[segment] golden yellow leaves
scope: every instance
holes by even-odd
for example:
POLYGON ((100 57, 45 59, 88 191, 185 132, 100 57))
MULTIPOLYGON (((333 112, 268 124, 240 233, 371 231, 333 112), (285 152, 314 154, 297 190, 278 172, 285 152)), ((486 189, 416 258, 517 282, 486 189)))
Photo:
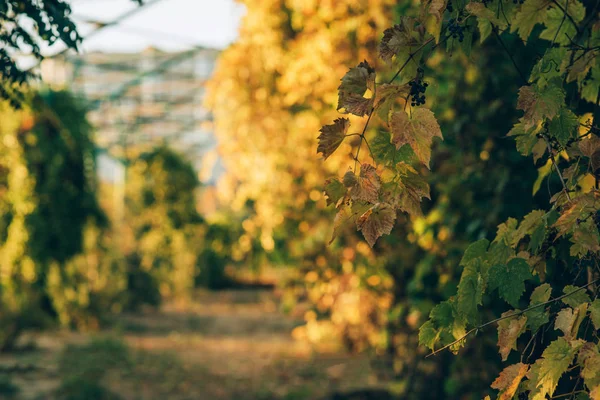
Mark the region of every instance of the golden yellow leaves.
POLYGON ((409 144, 420 161, 429 168, 433 137, 443 138, 440 127, 432 111, 425 108, 417 108, 412 111, 410 116, 404 111, 398 111, 391 115, 391 120, 392 142, 398 149, 405 144, 409 144))
POLYGON ((517 364, 511 365, 505 368, 491 386, 494 389, 500 390, 497 400, 508 400, 512 399, 516 392, 521 381, 525 376, 529 369, 529 364, 518 363, 517 364))
POLYGON ((333 124, 323 126, 320 131, 321 133, 318 138, 319 142, 317 150, 318 153, 322 153, 325 160, 337 149, 344 139, 350 126, 350 121, 346 118, 337 118, 333 124))

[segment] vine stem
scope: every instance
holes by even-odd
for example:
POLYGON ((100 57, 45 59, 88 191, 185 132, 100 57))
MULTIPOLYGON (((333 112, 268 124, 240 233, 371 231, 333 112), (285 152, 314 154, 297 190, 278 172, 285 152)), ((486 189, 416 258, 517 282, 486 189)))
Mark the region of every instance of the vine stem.
POLYGON ((524 74, 521 70, 510 52, 503 41, 498 33, 498 27, 492 24, 492 31, 503 49, 509 57, 513 64, 520 77, 524 83, 525 85, 529 85, 529 83, 524 74))
POLYGON ((562 174, 557 164, 549 142, 546 136, 544 134, 544 139, 546 143, 547 149, 549 153, 551 161, 559 177, 563 187, 563 189, 569 201, 571 200, 571 198, 562 174))
POLYGON ((506 319, 513 318, 522 315, 527 312, 547 305, 563 299, 583 290, 592 285, 600 281, 600 277, 570 292, 550 300, 529 307, 523 310, 509 315, 503 316, 487 322, 471 329, 461 337, 437 350, 433 351, 425 357, 428 358, 435 355, 466 339, 470 335, 490 325, 506 319))
POLYGON ((432 42, 432 41, 436 38, 432 37, 429 39, 420 46, 413 52, 409 54, 408 58, 406 60, 391 79, 387 84, 391 84, 399 75, 402 71, 408 64, 418 52, 422 50, 425 46, 432 42))

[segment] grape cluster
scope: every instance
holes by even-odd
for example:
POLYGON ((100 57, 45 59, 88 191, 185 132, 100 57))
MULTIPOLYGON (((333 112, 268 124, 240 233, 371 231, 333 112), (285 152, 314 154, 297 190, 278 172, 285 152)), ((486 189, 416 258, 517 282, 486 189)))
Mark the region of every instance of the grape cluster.
POLYGON ((451 13, 453 12, 453 6, 451 0, 449 0, 446 7, 446 10, 451 13))
POLYGON ((408 84, 411 87, 409 96, 412 97, 411 104, 413 107, 425 104, 426 100, 426 96, 424 94, 429 83, 425 82, 424 83, 421 79, 411 80, 408 84))
POLYGON ((464 38, 464 27, 461 25, 459 25, 459 21, 453 18, 449 20, 449 22, 448 29, 452 37, 453 38, 457 39, 458 37, 459 42, 463 42, 464 38))

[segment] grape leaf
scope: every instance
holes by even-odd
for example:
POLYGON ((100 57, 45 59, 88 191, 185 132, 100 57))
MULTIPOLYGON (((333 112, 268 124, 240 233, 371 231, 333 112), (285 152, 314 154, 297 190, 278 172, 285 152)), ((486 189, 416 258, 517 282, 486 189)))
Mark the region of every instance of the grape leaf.
POLYGON ((581 323, 586 315, 588 305, 585 303, 574 309, 570 308, 565 308, 558 313, 555 322, 555 329, 562 331, 566 340, 570 341, 577 338, 577 334, 581 323))
POLYGON ((514 125, 507 135, 508 136, 515 136, 516 145, 517 149, 522 156, 527 156, 531 154, 533 149, 535 145, 539 140, 536 134, 536 129, 533 127, 526 128, 522 118, 521 117, 521 121, 514 125))
POLYGON ((510 245, 514 247, 524 238, 529 235, 532 235, 538 228, 546 226, 543 217, 546 213, 542 210, 534 210, 524 217, 517 230, 513 236, 510 245))
POLYGON ((445 10, 446 6, 446 0, 427 0, 422 3, 421 14, 421 22, 423 20, 426 31, 432 35, 435 39, 438 44, 441 33, 442 23, 443 14, 445 10))
POLYGON ((519 300, 525 289, 524 281, 532 277, 528 263, 523 258, 513 258, 505 265, 493 265, 489 271, 488 282, 489 290, 492 291, 497 288, 501 297, 514 307, 517 307, 519 300))
POLYGON ((561 88, 553 85, 550 85, 543 88, 538 88, 531 86, 523 86, 519 91, 519 95, 517 104, 517 108, 526 112, 522 119, 524 128, 528 129, 534 126, 545 118, 552 119, 559 111, 564 102, 565 94, 561 88))
POLYGON ((587 256, 589 252, 596 253, 600 251, 600 236, 596 224, 593 220, 589 219, 574 225, 573 234, 570 239, 573 244, 570 249, 570 255, 576 257, 582 258, 587 256))
MULTIPOLYGON (((499 352, 502 358, 505 362, 511 350, 516 350, 517 346, 516 342, 519 336, 524 333, 527 320, 526 316, 522 315, 515 317, 502 319, 498 323, 498 342, 499 352)), ((500 316, 507 317, 514 314, 519 311, 507 311, 500 316)))
POLYGON ((567 57, 567 53, 565 47, 554 47, 547 49, 544 55, 535 65, 532 70, 530 77, 530 82, 536 82, 536 85, 540 88, 546 87, 552 79, 561 77, 564 71, 561 65, 567 57))
POLYGON ((392 142, 398 149, 405 144, 409 144, 420 161, 429 168, 429 164, 431 155, 431 148, 433 137, 443 138, 439 125, 434 115, 429 109, 423 108, 418 108, 412 111, 411 117, 404 111, 398 111, 393 113, 391 119, 392 142))
POLYGON ((434 350, 436 342, 439 340, 440 331, 434 327, 434 325, 431 321, 427 321, 420 327, 419 332, 419 344, 428 348, 434 350))
POLYGON ((385 234, 389 234, 393 228, 396 217, 396 210, 387 204, 378 203, 372 207, 357 219, 357 226, 358 230, 362 231, 363 235, 372 248, 378 238, 385 234))
POLYGON ((515 233, 517 228, 518 222, 515 218, 510 218, 504 223, 498 225, 497 230, 496 236, 494 240, 495 243, 503 243, 507 245, 510 245, 512 241, 512 237, 515 233))
POLYGON ((326 200, 328 206, 333 204, 337 207, 342 199, 345 197, 347 190, 341 181, 337 178, 326 179, 324 192, 327 197, 326 200))
POLYGON ((378 202, 379 192, 381 185, 381 180, 376 171, 375 167, 365 163, 361 165, 360 175, 356 176, 352 171, 348 171, 343 178, 343 182, 346 187, 350 187, 350 196, 352 200, 363 201, 374 203, 378 202))
POLYGON ((409 85, 385 84, 380 84, 377 88, 374 104, 374 106, 379 116, 387 123, 389 119, 389 114, 394 104, 399 97, 405 97, 409 92, 409 85))
MULTIPOLYGON (((526 312, 527 320, 527 325, 530 330, 534 332, 538 330, 540 327, 549 322, 549 314, 543 306, 539 306, 526 312)), ((531 295, 530 300, 529 308, 547 302, 550 298, 552 289, 549 284, 545 283, 535 288, 531 295)))
POLYGON ((526 42, 536 24, 540 23, 544 23, 547 17, 546 9, 551 2, 550 0, 525 0, 520 9, 515 14, 512 20, 511 32, 517 32, 523 41, 526 42))
POLYGON ((581 348, 578 355, 578 363, 582 366, 581 375, 585 384, 589 390, 593 390, 595 388, 600 387, 600 354, 598 350, 598 347, 595 343, 587 342, 581 348))
POLYGON ((580 89, 582 98, 587 101, 594 104, 596 103, 597 95, 599 89, 600 91, 600 63, 596 63, 596 65, 591 67, 591 79, 580 89))
POLYGON ((422 213, 420 204, 423 197, 430 198, 430 190, 429 186, 419 174, 409 165, 401 161, 396 167, 396 168, 401 179, 398 183, 398 194, 394 203, 400 210, 408 213, 414 216, 420 216, 422 213))
POLYGON ((323 126, 320 131, 321 133, 318 137, 319 142, 318 144, 317 153, 322 153, 325 159, 335 152, 335 151, 343 141, 350 125, 350 121, 346 118, 337 118, 333 124, 323 126))
POLYGON ((496 26, 500 29, 504 30, 507 26, 506 20, 502 18, 493 11, 494 7, 487 7, 483 3, 471 2, 466 6, 466 10, 477 17, 478 27, 480 34, 480 42, 483 43, 486 38, 492 33, 492 25, 496 26))
POLYGON ((482 301, 484 286, 483 280, 479 264, 481 263, 473 262, 468 264, 467 264, 462 273, 460 281, 458 285, 456 309, 458 315, 462 317, 467 322, 473 325, 477 325, 479 321, 478 305, 482 305, 482 301))
POLYGON ((500 391, 497 400, 509 400, 513 398, 521 381, 529 369, 529 364, 518 363, 506 367, 491 385, 492 388, 500 391))
POLYGON ((409 145, 402 146, 399 150, 391 143, 391 135, 389 131, 380 131, 370 142, 371 151, 376 162, 389 167, 394 166, 399 162, 413 163, 412 162, 417 159, 412 149, 409 145))
POLYGON ((558 231, 557 237, 560 237, 568 233, 572 233, 573 231, 579 223, 579 221, 584 219, 592 213, 596 211, 596 194, 592 192, 573 198, 561 211, 560 217, 558 219, 553 225, 558 231))
POLYGON ((595 330, 600 330, 600 299, 595 299, 590 306, 590 317, 594 326, 595 330))
POLYGON ((547 28, 543 31, 542 31, 539 37, 546 40, 563 45, 569 44, 578 32, 571 21, 572 20, 579 24, 585 17, 585 7, 577 0, 568 0, 566 3, 568 4, 568 8, 563 5, 561 7, 566 10, 571 18, 567 21, 565 14, 560 8, 553 6, 547 11, 544 23, 547 28))
POLYGON ((576 115, 572 113, 569 109, 563 107, 555 117, 548 123, 548 132, 550 136, 556 138, 559 143, 565 148, 569 140, 575 137, 579 125, 579 121, 576 115))
POLYGON ((547 395, 552 396, 560 378, 567 370, 572 362, 576 353, 580 346, 578 345, 572 346, 565 339, 561 337, 551 343, 544 351, 541 358, 535 364, 536 368, 529 371, 535 373, 527 375, 531 382, 530 387, 533 391, 530 395, 530 399, 535 400, 545 400, 547 395))
POLYGON ((586 289, 582 289, 576 286, 568 285, 563 288, 563 294, 570 294, 567 296, 560 300, 565 304, 571 307, 575 308, 582 304, 591 302, 590 296, 586 293, 586 289))
POLYGON ((400 23, 392 27, 385 30, 379 48, 379 57, 387 63, 391 62, 392 58, 396 56, 404 55, 408 56, 411 50, 417 49, 422 41, 422 33, 417 31, 415 27, 416 20, 413 18, 405 16, 400 18, 400 23))
POLYGON ((367 90, 375 91, 375 70, 369 65, 367 61, 363 61, 356 67, 350 69, 344 76, 338 89, 338 110, 344 109, 344 113, 350 113, 359 116, 363 116, 371 111, 373 104, 374 98, 365 98, 364 95, 367 90))
POLYGON ((481 239, 469 245, 465 251, 459 265, 466 266, 476 259, 485 257, 490 243, 487 239, 481 239))

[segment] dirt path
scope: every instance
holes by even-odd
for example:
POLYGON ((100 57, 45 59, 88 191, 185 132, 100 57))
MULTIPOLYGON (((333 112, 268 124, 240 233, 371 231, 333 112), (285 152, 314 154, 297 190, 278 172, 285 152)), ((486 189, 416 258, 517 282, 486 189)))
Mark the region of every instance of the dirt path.
MULTIPOLYGON (((274 293, 264 290, 200 292, 192 303, 185 306, 168 304, 158 310, 120 317, 112 330, 100 334, 122 338, 130 347, 134 356, 134 367, 126 372, 118 371, 105 380, 106 385, 126 399, 138 400, 171 399, 259 400, 280 399, 292 400, 315 399, 334 389, 344 389, 368 386, 371 379, 367 357, 342 354, 315 354, 308 345, 291 339, 291 331, 303 321, 281 314, 274 293)), ((57 358, 66 344, 86 343, 91 336, 72 333, 56 332, 35 336, 35 350, 0 356, 0 368, 18 365, 32 367, 27 371, 13 372, 10 377, 21 388, 17 399, 47 399, 62 379, 57 368, 57 358)))

